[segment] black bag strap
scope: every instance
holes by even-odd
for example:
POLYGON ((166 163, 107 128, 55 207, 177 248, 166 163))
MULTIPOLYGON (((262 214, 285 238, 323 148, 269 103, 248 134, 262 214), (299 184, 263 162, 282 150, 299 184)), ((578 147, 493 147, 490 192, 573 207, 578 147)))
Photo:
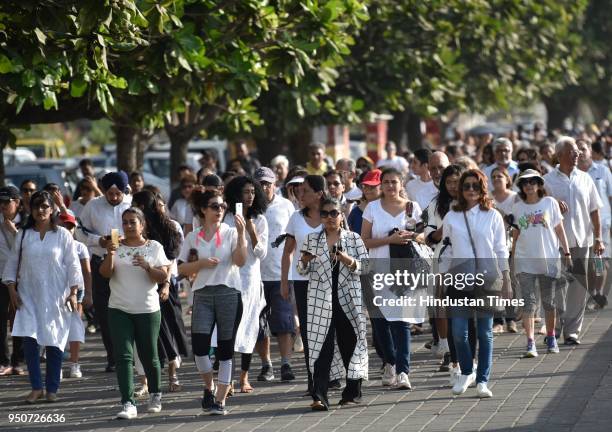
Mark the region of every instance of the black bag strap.
POLYGON ((467 217, 466 213, 464 210, 463 214, 469 237, 472 250, 475 258, 477 258, 477 255, 475 246, 470 227, 467 217))
POLYGON ((17 268, 15 280, 15 288, 17 288, 19 280, 20 271, 22 260, 23 243, 26 231, 27 230, 23 229, 19 247, 18 260, 17 268))

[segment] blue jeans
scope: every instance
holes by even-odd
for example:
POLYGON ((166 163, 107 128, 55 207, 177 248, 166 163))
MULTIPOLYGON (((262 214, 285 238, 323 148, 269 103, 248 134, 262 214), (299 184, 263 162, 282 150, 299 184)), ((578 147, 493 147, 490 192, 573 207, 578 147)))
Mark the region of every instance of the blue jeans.
MULTIPOLYGON (((482 318, 480 317, 476 318, 477 325, 478 349, 478 362, 476 383, 484 383, 488 382, 491 370, 493 349, 493 336, 492 334, 493 316, 482 318)), ((473 355, 468 338, 468 317, 452 317, 452 329, 453 339, 462 374, 469 375, 473 372, 473 355)))
POLYGON ((410 341, 411 337, 409 323, 398 321, 388 321, 383 318, 374 318, 372 321, 377 338, 383 353, 383 357, 384 363, 395 365, 397 375, 402 372, 409 374, 410 356, 410 341))
MULTIPOLYGON (((39 345, 35 339, 28 337, 23 337, 23 344, 24 354, 28 370, 31 386, 33 390, 42 390, 43 388, 40 360, 39 345)), ((62 362, 62 352, 59 348, 51 346, 46 346, 46 367, 45 386, 47 393, 57 393, 60 383, 60 377, 62 362)))

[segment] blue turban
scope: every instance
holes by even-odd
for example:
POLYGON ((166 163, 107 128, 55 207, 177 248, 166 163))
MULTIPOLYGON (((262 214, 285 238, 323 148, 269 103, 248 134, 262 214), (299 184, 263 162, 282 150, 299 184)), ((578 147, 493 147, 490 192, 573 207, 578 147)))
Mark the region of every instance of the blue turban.
POLYGON ((119 171, 117 172, 112 172, 107 174, 102 178, 101 183, 105 191, 109 190, 113 186, 117 187, 122 193, 126 190, 128 183, 128 178, 127 174, 123 171, 119 171))

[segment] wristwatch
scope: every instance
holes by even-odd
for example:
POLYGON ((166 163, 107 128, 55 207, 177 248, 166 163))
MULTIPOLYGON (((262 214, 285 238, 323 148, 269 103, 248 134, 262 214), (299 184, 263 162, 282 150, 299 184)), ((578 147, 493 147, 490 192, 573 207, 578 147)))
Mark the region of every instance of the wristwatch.
POLYGON ((597 237, 593 240, 596 241, 602 242, 602 238, 601 237, 597 237))

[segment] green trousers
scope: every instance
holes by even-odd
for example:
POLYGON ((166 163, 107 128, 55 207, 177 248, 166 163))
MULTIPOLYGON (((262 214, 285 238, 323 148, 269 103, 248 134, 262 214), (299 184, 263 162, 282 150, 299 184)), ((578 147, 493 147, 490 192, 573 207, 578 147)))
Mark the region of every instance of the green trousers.
POLYGON ((133 348, 135 344, 148 381, 149 393, 160 393, 161 371, 157 347, 161 318, 161 312, 157 311, 152 313, 136 314, 127 313, 118 309, 108 308, 109 325, 113 346, 117 375, 121 396, 121 403, 131 402, 135 404, 133 375, 134 359, 133 348))

